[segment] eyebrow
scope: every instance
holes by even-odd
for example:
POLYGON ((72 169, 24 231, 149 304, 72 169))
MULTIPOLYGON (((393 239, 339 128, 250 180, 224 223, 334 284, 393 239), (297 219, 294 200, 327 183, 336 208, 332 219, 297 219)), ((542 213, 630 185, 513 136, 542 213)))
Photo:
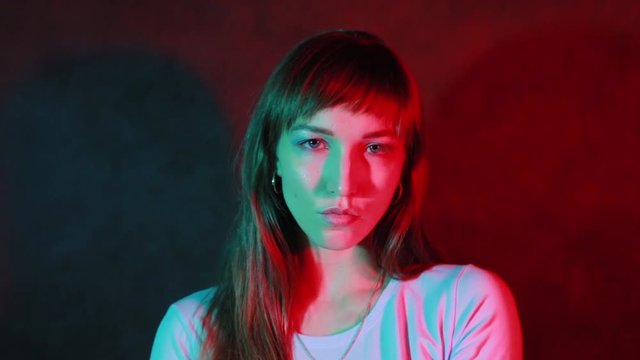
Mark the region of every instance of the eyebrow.
MULTIPOLYGON (((298 125, 293 127, 290 131, 304 130, 308 130, 320 133, 331 136, 335 135, 331 130, 324 128, 311 125, 301 124, 303 125, 298 125)), ((379 130, 365 134, 361 139, 367 139, 388 136, 393 137, 397 137, 396 133, 391 129, 383 129, 379 130)))

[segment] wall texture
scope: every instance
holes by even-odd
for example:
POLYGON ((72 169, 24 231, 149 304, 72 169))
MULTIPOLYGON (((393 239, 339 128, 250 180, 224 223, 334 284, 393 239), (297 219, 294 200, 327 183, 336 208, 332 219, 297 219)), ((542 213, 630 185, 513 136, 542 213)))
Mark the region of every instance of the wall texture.
POLYGON ((247 125, 248 113, 270 71, 289 48, 306 36, 332 28, 361 28, 379 34, 403 57, 415 73, 423 92, 428 130, 430 169, 428 220, 432 239, 451 262, 474 263, 496 271, 512 286, 521 313, 527 359, 630 358, 640 335, 640 293, 635 278, 640 260, 638 240, 640 233, 640 114, 640 5, 632 1, 403 1, 286 1, 58 1, 10 0, 0 3, 0 93, 2 136, 0 279, 0 358, 146 358, 157 324, 170 301, 211 284, 236 204, 232 165, 233 152, 247 125))

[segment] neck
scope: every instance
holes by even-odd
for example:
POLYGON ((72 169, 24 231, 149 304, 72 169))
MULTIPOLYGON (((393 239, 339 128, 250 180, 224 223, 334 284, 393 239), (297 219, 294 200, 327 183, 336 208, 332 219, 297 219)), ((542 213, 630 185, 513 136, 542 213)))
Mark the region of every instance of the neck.
POLYGON ((297 326, 301 325, 305 314, 310 310, 340 306, 347 306, 351 302, 365 303, 370 299, 379 279, 379 272, 367 250, 359 245, 349 249, 341 250, 332 250, 316 247, 310 247, 300 256, 300 270, 294 275, 292 299, 292 318, 297 326))
POLYGON ((378 279, 379 273, 374 264, 368 251, 360 245, 352 248, 344 250, 329 250, 321 248, 310 248, 313 261, 312 265, 315 267, 318 274, 317 293, 316 302, 326 302, 339 301, 346 297, 363 292, 370 293, 372 288, 378 279))

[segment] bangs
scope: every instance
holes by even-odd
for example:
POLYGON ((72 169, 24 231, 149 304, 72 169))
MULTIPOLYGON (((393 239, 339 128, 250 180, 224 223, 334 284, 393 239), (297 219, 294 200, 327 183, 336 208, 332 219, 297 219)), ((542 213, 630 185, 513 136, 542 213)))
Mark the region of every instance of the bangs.
POLYGON ((339 78, 333 78, 323 84, 315 91, 308 91, 302 100, 308 103, 302 108, 309 108, 310 112, 301 116, 300 120, 307 119, 317 112, 328 108, 341 107, 355 113, 363 113, 374 116, 382 120, 385 125, 395 129, 398 136, 401 132, 402 120, 407 118, 403 115, 406 111, 407 105, 407 101, 396 94, 386 92, 373 84, 363 84, 339 78))
POLYGON ((415 107, 419 105, 411 80, 404 67, 392 52, 377 43, 366 43, 355 46, 351 44, 337 44, 333 42, 331 47, 316 49, 312 52, 307 52, 305 48, 298 48, 298 54, 290 54, 299 60, 295 63, 285 64, 283 83, 288 85, 283 92, 282 107, 280 114, 286 131, 299 122, 305 121, 321 110, 339 106, 356 113, 365 113, 380 118, 386 125, 395 129, 398 136, 404 136, 408 127, 416 120, 415 107))

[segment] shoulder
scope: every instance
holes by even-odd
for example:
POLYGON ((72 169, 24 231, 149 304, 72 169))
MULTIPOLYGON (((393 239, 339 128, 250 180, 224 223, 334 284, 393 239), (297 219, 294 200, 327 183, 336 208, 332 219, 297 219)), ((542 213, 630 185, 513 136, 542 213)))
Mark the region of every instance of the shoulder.
POLYGON ((481 301, 485 302, 490 301, 496 303, 503 303, 508 301, 512 301, 511 291, 503 279, 493 272, 471 265, 466 265, 458 278, 456 295, 459 302, 470 301, 480 302, 481 301))
POLYGON ((440 293, 449 293, 458 300, 463 299, 478 299, 488 297, 499 299, 510 295, 510 290, 504 281, 496 274, 488 270, 472 265, 438 264, 426 270, 415 278, 409 280, 403 281, 405 287, 410 291, 433 294, 440 293))
POLYGON ((417 276, 410 279, 401 281, 404 292, 409 294, 424 295, 428 293, 432 297, 436 294, 448 293, 455 289, 461 277, 468 269, 469 265, 437 264, 424 271, 417 276))
POLYGON ((203 339, 203 331, 202 322, 207 311, 211 298, 215 292, 215 288, 210 288, 195 292, 171 304, 160 323, 158 327, 152 348, 151 357, 152 360, 168 359, 196 359, 199 352, 201 342, 203 339))
POLYGON ((185 318, 202 318, 207 309, 212 297, 215 292, 215 288, 208 288, 193 293, 177 301, 171 305, 170 309, 173 308, 185 318))
POLYGON ((448 341, 451 345, 451 353, 455 358, 502 359, 521 359, 521 333, 519 319, 514 299, 508 286, 497 274, 473 265, 436 265, 425 271, 416 278, 408 281, 406 285, 413 291, 422 293, 425 308, 445 315, 450 321, 450 337, 448 341))

